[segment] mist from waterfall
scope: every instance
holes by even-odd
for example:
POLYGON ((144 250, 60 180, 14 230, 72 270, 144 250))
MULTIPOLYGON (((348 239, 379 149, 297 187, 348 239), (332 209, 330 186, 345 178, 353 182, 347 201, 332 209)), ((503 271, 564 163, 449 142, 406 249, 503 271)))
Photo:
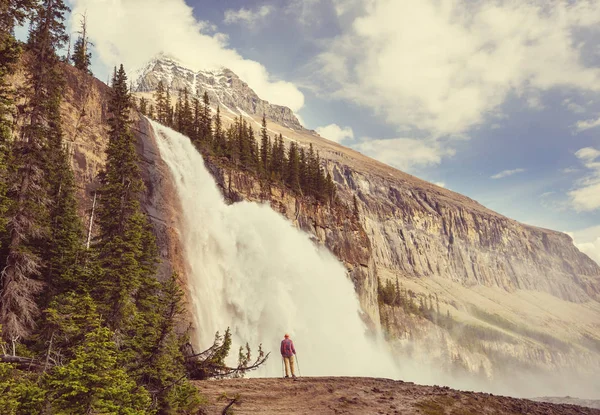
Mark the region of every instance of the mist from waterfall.
POLYGON ((248 342, 254 351, 261 342, 264 350, 273 354, 264 367, 255 372, 252 376, 280 376, 282 372, 279 346, 284 334, 288 332, 296 345, 302 376, 383 376, 397 378, 399 372, 385 344, 372 338, 360 316, 360 305, 352 284, 346 276, 346 270, 330 252, 312 242, 307 234, 293 227, 291 223, 267 205, 245 202, 226 204, 213 178, 204 166, 204 161, 187 137, 152 121, 161 155, 171 172, 182 207, 181 236, 188 265, 188 280, 197 332, 196 347, 203 350, 211 345, 216 331, 223 333, 227 326, 231 328, 233 342, 230 363, 235 363, 238 347, 248 342))

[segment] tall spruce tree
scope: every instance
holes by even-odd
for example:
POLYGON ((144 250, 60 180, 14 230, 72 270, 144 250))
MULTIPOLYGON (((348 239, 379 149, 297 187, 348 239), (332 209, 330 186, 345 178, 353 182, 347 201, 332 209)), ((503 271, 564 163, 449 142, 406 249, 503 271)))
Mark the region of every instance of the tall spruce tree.
POLYGON ((182 103, 181 110, 181 133, 191 138, 193 134, 193 124, 194 118, 191 105, 189 99, 189 92, 186 86, 183 91, 182 103))
POLYGON ((140 172, 135 144, 129 123, 130 99, 125 71, 121 65, 113 80, 112 95, 109 104, 110 115, 109 123, 110 127, 106 166, 101 179, 102 184, 99 190, 100 198, 98 209, 98 224, 100 228, 100 239, 97 245, 99 265, 103 271, 95 286, 95 296, 103 307, 102 314, 107 316, 109 324, 115 330, 123 329, 131 320, 135 312, 135 294, 142 283, 144 271, 140 261, 144 254, 144 245, 146 229, 146 219, 141 211, 139 199, 144 188, 140 172))
POLYGON ((12 184, 8 194, 12 201, 9 207, 6 246, 2 256, 2 284, 0 294, 0 323, 3 327, 4 338, 11 342, 14 349, 16 343, 29 335, 39 312, 35 299, 43 287, 39 277, 41 267, 41 246, 49 234, 48 211, 48 183, 45 176, 49 154, 53 151, 49 143, 49 137, 56 133, 51 119, 56 108, 53 103, 58 94, 59 76, 57 51, 67 39, 63 23, 64 15, 68 9, 61 0, 46 0, 36 8, 29 34, 28 45, 30 56, 28 64, 30 95, 27 121, 23 127, 21 139, 13 145, 11 159, 13 167, 9 180, 12 184))
POLYGON ((300 158, 297 145, 295 142, 291 142, 288 151, 288 155, 286 173, 287 171, 286 179, 286 183, 294 192, 299 193, 300 191, 300 158))
POLYGON ((212 121, 210 107, 210 103, 208 93, 205 91, 203 95, 201 111, 200 116, 200 131, 199 133, 201 141, 210 148, 212 140, 212 121))
POLYGON ((215 153, 220 156, 226 152, 226 146, 225 139, 223 131, 222 122, 220 112, 220 108, 218 105, 214 121, 214 141, 215 153))
POLYGON ((167 97, 165 88, 164 84, 162 80, 160 80, 157 85, 154 95, 154 99, 156 103, 156 117, 158 122, 164 125, 169 125, 167 124, 168 114, 168 108, 167 97))
POLYGON ((142 97, 141 96, 139 103, 139 110, 142 115, 147 116, 148 114, 148 102, 146 98, 142 97))
POLYGON ((271 144, 270 139, 268 135, 266 117, 263 112, 261 131, 261 142, 260 153, 261 163, 260 161, 261 173, 266 177, 270 177, 271 163, 271 144))

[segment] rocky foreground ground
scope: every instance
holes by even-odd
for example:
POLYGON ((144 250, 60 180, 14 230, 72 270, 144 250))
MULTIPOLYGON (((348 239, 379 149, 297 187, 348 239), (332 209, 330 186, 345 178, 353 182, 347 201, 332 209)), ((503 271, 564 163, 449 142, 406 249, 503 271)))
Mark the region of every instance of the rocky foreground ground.
POLYGON ((209 404, 206 408, 205 414, 221 414, 226 405, 239 394, 237 401, 231 407, 235 414, 402 414, 448 415, 502 415, 533 414, 537 415, 570 414, 600 414, 600 410, 571 405, 547 403, 480 393, 458 391, 446 387, 414 385, 414 383, 373 378, 325 377, 310 377, 294 381, 287 379, 266 378, 262 379, 238 379, 203 381, 196 382, 199 389, 209 400, 209 404))

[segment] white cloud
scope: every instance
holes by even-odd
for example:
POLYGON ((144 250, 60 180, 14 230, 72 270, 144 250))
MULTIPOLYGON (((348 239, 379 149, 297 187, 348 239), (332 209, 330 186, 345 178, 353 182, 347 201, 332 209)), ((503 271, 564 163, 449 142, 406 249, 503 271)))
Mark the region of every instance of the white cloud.
POLYGON ((564 106, 570 111, 574 113, 582 113, 586 111, 584 107, 574 102, 569 98, 568 98, 564 100, 563 101, 563 106, 564 106))
POLYGON ((571 205, 578 211, 593 211, 600 208, 600 159, 600 151, 591 147, 587 147, 579 150, 575 153, 576 157, 580 159, 583 165, 589 170, 587 175, 580 179, 576 183, 576 187, 568 193, 570 197, 571 205))
POLYGON ((516 168, 518 169, 506 170, 502 171, 490 177, 493 179, 499 179, 510 176, 520 173, 525 172, 525 169, 521 168, 516 168))
MULTIPOLYGON (((567 2, 558 0, 507 1, 431 0, 412 1, 404 0, 363 0, 352 2, 337 2, 339 13, 346 13, 350 3, 360 3, 360 14, 351 24, 343 26, 344 33, 331 41, 315 62, 324 74, 324 85, 333 85, 326 92, 337 98, 347 99, 371 108, 386 117, 388 122, 426 130, 435 136, 464 132, 483 122, 488 114, 499 107, 510 94, 540 93, 555 87, 600 91, 600 68, 588 68, 582 62, 580 48, 574 34, 580 29, 592 29, 600 23, 600 1, 567 2)), ((542 104, 534 99, 529 101, 534 107, 542 104)))
POLYGON ((269 5, 264 5, 254 10, 243 8, 241 8, 238 10, 229 9, 225 11, 224 16, 224 23, 228 24, 239 23, 243 23, 249 26, 253 25, 260 21, 264 19, 273 11, 273 7, 269 5))
POLYGON ((339 143, 348 138, 352 139, 355 136, 351 127, 346 127, 342 128, 336 124, 331 124, 323 127, 316 128, 317 133, 322 137, 335 142, 339 143))
POLYGON ((596 226, 573 232, 565 232, 570 236, 571 236, 576 247, 582 252, 588 256, 600 265, 600 226, 596 226))
POLYGON ((443 149, 438 142, 408 138, 378 139, 363 138, 361 142, 351 147, 375 159, 404 171, 410 171, 420 167, 425 167, 434 166, 440 164, 443 157, 454 155, 454 151, 449 149, 443 149))
POLYGON ((434 182, 432 183, 440 187, 445 188, 446 186, 444 182, 434 182))
POLYGON ((600 126, 600 116, 598 119, 594 120, 595 119, 589 120, 584 120, 578 121, 575 125, 576 130, 577 132, 581 132, 590 129, 600 126))
POLYGON ((539 110, 537 111, 544 109, 545 107, 542 102, 540 96, 535 95, 533 96, 529 96, 527 99, 527 104, 529 108, 535 110, 539 110))
POLYGON ((95 52, 102 62, 109 67, 123 63, 128 72, 140 68, 150 59, 161 52, 165 52, 192 68, 207 68, 224 66, 231 69, 254 89, 260 97, 276 104, 289 106, 294 112, 303 106, 304 96, 293 83, 272 79, 265 67, 257 62, 243 58, 240 54, 228 46, 226 36, 222 34, 207 35, 207 24, 196 20, 190 7, 182 0, 72 0, 73 14, 87 11, 89 36, 95 45, 95 52))
POLYGON ((328 0, 288 0, 285 12, 290 15, 294 16, 300 24, 308 27, 320 25, 323 21, 322 10, 321 12, 322 3, 328 3, 328 0))
POLYGON ((569 168, 565 168, 560 171, 565 174, 569 174, 574 173, 579 171, 579 169, 574 168, 570 167, 569 168))

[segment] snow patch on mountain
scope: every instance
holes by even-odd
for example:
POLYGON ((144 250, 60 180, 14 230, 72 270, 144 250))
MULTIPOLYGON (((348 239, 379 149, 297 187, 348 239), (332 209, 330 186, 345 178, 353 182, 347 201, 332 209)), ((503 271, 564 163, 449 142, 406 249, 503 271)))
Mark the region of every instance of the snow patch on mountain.
POLYGON ((176 59, 166 54, 160 54, 134 73, 133 78, 133 92, 154 92, 160 80, 171 90, 172 97, 176 95, 178 91, 186 88, 194 96, 200 97, 206 92, 213 107, 220 106, 233 114, 245 116, 249 118, 260 118, 264 115, 270 120, 276 122, 293 130, 300 130, 304 129, 291 109, 286 107, 272 104, 262 99, 244 82, 232 71, 224 67, 216 68, 190 69, 176 59))

